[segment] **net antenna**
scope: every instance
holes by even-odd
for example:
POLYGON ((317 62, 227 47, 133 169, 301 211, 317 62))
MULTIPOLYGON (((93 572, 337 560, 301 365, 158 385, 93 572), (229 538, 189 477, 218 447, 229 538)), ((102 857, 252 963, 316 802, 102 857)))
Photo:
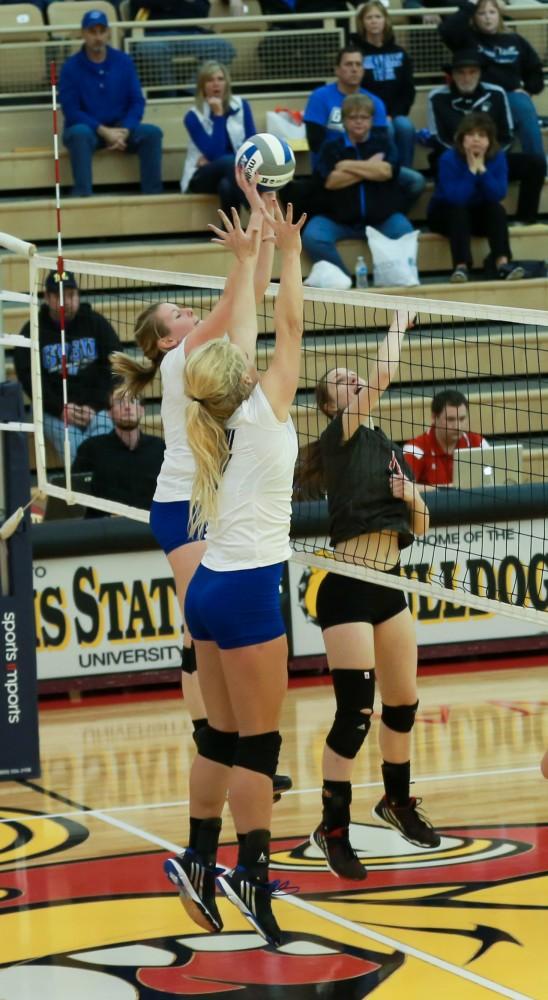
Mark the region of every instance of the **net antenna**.
POLYGON ((50 62, 50 75, 52 103, 53 148, 54 152, 55 178, 55 200, 57 239, 56 279, 58 283, 59 293, 59 313, 61 352, 61 368, 63 407, 64 439, 64 460, 66 483, 68 493, 67 502, 72 504, 72 481, 68 415, 68 374, 66 352, 65 321, 64 290, 64 283, 66 276, 63 257, 61 213, 60 172, 57 91, 57 73, 55 61, 50 62))
MULTIPOLYGON (((4 441, 2 432, 9 431, 34 433, 34 424, 20 421, 0 421, 0 516, 3 522, 0 528, 0 597, 9 593, 9 568, 7 547, 4 543, 16 530, 24 515, 25 508, 18 508, 8 519, 4 521, 7 504, 4 457, 4 441)), ((30 294, 11 292, 0 289, 0 382, 5 379, 5 365, 4 356, 5 348, 22 347, 26 348, 30 346, 28 338, 4 332, 4 303, 17 304, 26 306, 30 304, 30 294)), ((0 233, 0 246, 13 252, 30 258, 36 249, 33 245, 4 233, 0 233)))

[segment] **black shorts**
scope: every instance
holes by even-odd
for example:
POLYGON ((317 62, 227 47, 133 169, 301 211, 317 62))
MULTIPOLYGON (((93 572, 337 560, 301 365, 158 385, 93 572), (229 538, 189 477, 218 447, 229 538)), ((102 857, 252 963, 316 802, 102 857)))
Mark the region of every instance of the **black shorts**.
MULTIPOLYGON (((373 583, 335 573, 329 572, 322 581, 318 589, 316 606, 318 622, 322 631, 333 626, 357 622, 369 623, 374 626, 388 620, 407 608, 407 601, 404 591, 386 587, 373 583)), ((399 575, 399 566, 389 572, 393 575, 399 575)))

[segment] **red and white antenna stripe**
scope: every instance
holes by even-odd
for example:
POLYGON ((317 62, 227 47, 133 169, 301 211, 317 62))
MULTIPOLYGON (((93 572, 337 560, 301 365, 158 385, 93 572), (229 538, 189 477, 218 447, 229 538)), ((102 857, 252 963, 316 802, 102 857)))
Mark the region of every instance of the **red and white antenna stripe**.
POLYGON ((50 62, 50 78, 52 95, 53 137, 55 176, 56 223, 57 231, 57 274, 59 286, 59 314, 61 345, 61 368, 64 432, 64 457, 66 484, 67 489, 71 490, 71 462, 68 415, 68 373, 66 353, 65 322, 64 293, 64 280, 65 276, 62 241, 60 179, 59 140, 57 107, 57 74, 55 60, 50 62))

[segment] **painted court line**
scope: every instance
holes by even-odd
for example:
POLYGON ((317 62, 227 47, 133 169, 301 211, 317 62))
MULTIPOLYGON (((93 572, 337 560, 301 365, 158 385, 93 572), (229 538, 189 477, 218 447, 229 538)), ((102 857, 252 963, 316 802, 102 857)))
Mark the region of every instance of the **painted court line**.
MULTIPOLYGON (((33 815, 24 814, 0 818, 0 824, 21 821, 30 821, 71 818, 84 815, 89 816, 102 815, 106 813, 118 813, 184 807, 189 805, 189 801, 185 799, 164 802, 104 807, 98 810, 84 809, 53 813, 45 813, 33 815)), ((481 777, 495 777, 514 774, 540 772, 538 764, 530 766, 490 770, 454 773, 442 775, 422 776, 414 778, 414 784, 422 782, 440 782, 481 777)), ((283 793, 284 798, 291 796, 317 794, 321 794, 321 786, 310 788, 295 788, 283 793)), ((354 789, 361 789, 379 787, 384 786, 381 780, 372 782, 353 784, 354 789)))
POLYGON ((312 914, 360 935, 386 945, 446 972, 453 974, 476 985, 481 986, 511 1000, 535 1000, 527 995, 520 993, 488 979, 407 944, 403 943, 396 939, 358 924, 332 913, 326 913, 320 908, 296 896, 283 896, 285 901, 312 914))
MULTIPOLYGON (((283 896, 283 901, 334 924, 403 953, 474 984, 485 988, 499 995, 515 1000, 533 1000, 535 999, 505 987, 468 970, 459 967, 440 958, 401 942, 397 939, 362 926, 335 914, 327 913, 318 907, 296 896, 289 894, 283 896)), ((111 817, 104 813, 95 812, 95 816, 105 822, 179 854, 182 848, 122 820, 111 817)))

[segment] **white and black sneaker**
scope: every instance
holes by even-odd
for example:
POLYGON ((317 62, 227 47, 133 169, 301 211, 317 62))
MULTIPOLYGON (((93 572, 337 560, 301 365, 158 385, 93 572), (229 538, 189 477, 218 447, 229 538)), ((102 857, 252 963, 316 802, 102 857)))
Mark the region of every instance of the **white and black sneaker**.
POLYGON ((271 945, 278 946, 282 943, 282 933, 272 911, 272 896, 281 890, 285 890, 288 886, 288 882, 282 883, 278 879, 271 882, 252 877, 247 869, 239 866, 218 877, 218 881, 226 896, 240 911, 252 925, 259 934, 271 945))
POLYGON ((223 923, 215 901, 216 878, 218 871, 214 866, 205 865, 196 852, 189 848, 183 854, 167 860, 164 864, 164 871, 172 883, 178 888, 182 905, 190 918, 205 931, 212 932, 222 931, 223 923))
POLYGON ((392 804, 385 795, 381 800, 372 810, 373 818, 379 819, 386 825, 395 829, 409 842, 418 847, 437 847, 441 842, 440 836, 430 823, 424 814, 418 808, 422 800, 418 798, 411 797, 406 805, 400 806, 392 804))

